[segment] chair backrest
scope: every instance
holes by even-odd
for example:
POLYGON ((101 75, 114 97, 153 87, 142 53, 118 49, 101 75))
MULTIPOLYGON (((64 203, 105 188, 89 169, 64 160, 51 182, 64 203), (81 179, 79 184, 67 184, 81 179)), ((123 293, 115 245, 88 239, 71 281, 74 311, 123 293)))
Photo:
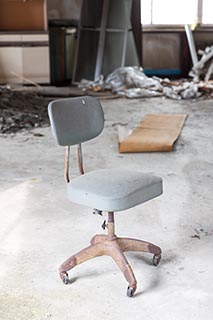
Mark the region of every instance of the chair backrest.
POLYGON ((86 141, 96 137, 102 132, 104 125, 104 115, 102 107, 100 103, 96 98, 87 96, 81 96, 83 97, 68 98, 55 100, 49 103, 48 108, 48 112, 52 129, 53 135, 59 145, 64 146, 79 144, 86 141))

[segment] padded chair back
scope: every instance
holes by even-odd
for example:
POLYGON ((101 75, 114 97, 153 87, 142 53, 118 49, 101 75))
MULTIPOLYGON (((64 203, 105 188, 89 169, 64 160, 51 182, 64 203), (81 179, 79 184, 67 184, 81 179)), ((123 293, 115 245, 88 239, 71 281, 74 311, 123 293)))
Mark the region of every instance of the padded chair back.
POLYGON ((79 144, 86 141, 96 137, 102 132, 104 125, 104 115, 102 107, 100 103, 97 99, 87 96, 80 97, 61 99, 52 101, 48 106, 48 112, 52 129, 53 135, 59 145, 64 146, 79 144))

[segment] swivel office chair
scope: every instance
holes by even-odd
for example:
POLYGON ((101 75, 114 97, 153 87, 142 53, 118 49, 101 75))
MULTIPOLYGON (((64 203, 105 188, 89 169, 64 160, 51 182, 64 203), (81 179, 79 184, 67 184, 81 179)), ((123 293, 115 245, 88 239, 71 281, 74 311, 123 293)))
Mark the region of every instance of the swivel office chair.
POLYGON ((98 100, 92 97, 84 96, 86 97, 69 98, 52 101, 48 106, 48 111, 53 135, 59 145, 66 146, 65 159, 65 169, 64 174, 68 189, 68 197, 73 202, 93 208, 95 212, 102 214, 102 210, 108 212, 108 222, 103 222, 102 228, 109 230, 107 235, 99 234, 94 236, 91 240, 91 245, 70 257, 60 266, 59 271, 60 277, 65 284, 69 283, 68 271, 80 264, 95 257, 105 255, 111 256, 123 273, 128 283, 127 294, 130 298, 133 296, 137 286, 137 283, 133 272, 124 254, 127 251, 139 251, 153 253, 153 264, 157 266, 161 258, 161 249, 157 246, 151 243, 136 239, 116 237, 114 229, 114 212, 128 209, 158 196, 162 193, 162 179, 156 176, 135 171, 123 169, 105 169, 92 171, 84 174, 82 152, 81 144, 97 136, 102 132, 104 125, 104 116, 101 104, 98 100), (70 146, 78 144, 78 162, 81 175, 70 181, 69 174, 69 168, 70 146))

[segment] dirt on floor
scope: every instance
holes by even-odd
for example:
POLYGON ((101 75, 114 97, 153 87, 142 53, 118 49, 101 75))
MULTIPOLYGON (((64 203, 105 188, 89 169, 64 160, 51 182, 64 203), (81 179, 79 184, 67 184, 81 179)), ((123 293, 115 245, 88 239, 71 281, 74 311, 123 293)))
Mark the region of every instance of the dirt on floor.
POLYGON ((47 111, 47 105, 51 99, 47 97, 42 97, 35 93, 31 92, 22 92, 14 91, 9 88, 5 87, 0 87, 0 134, 8 134, 15 133, 24 129, 30 130, 37 127, 41 127, 49 125, 49 121, 47 111))
MULTIPOLYGON (((47 112, 47 107, 49 102, 57 98, 70 97, 84 95, 91 95, 103 99, 113 99, 122 97, 123 95, 116 95, 111 92, 95 92, 89 89, 85 91, 79 88, 67 87, 31 87, 26 86, 13 88, 9 86, 0 86, 0 135, 14 134, 20 131, 33 129, 39 127, 49 126, 49 120, 47 112)), ((183 99, 190 100, 211 99, 213 92, 213 82, 210 81, 206 83, 199 83, 196 88, 195 95, 187 91, 189 93, 188 97, 183 99)), ((169 89, 174 90, 165 96, 173 100, 182 100, 181 96, 178 95, 183 91, 184 84, 181 80, 177 82, 169 82, 171 88, 169 89)), ((134 94, 133 96, 127 96, 127 98, 143 98, 134 94)), ((187 89, 187 85, 184 90, 187 89)))
POLYGON ((0 134, 5 135, 10 134, 14 134, 20 131, 29 130, 39 127, 43 127, 49 125, 49 120, 47 112, 47 107, 49 102, 55 99, 68 97, 72 97, 86 95, 90 95, 105 99, 112 98, 116 97, 110 93, 104 93, 85 92, 75 87, 30 87, 26 86, 13 88, 9 86, 0 86, 0 134))

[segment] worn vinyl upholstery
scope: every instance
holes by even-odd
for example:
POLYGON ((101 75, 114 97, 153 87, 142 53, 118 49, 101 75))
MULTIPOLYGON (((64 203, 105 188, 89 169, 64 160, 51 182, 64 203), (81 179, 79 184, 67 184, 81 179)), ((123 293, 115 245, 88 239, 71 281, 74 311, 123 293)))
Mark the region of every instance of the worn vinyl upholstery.
POLYGON ((130 208, 158 196, 162 193, 162 179, 156 176, 135 171, 131 171, 123 169, 104 169, 90 172, 74 179, 68 184, 68 197, 73 202, 104 211, 118 211, 130 208))
POLYGON ((86 141, 91 139, 99 135, 103 129, 104 125, 104 116, 102 108, 100 102, 96 99, 92 97, 86 96, 85 97, 81 97, 62 99, 56 100, 51 102, 48 106, 48 112, 53 135, 59 145, 64 146, 79 144, 86 141))
MULTIPOLYGON (((156 176, 136 171, 132 171, 124 169, 104 169, 97 170, 87 173, 72 180, 68 184, 68 196, 71 201, 80 204, 103 211, 118 211, 127 209, 154 198, 158 196, 162 193, 162 179, 156 176)), ((51 102, 48 106, 48 111, 53 135, 59 145, 66 146, 78 144, 91 139, 99 135, 103 129, 104 125, 104 116, 101 104, 97 99, 87 96, 83 97, 60 99, 51 102)))

